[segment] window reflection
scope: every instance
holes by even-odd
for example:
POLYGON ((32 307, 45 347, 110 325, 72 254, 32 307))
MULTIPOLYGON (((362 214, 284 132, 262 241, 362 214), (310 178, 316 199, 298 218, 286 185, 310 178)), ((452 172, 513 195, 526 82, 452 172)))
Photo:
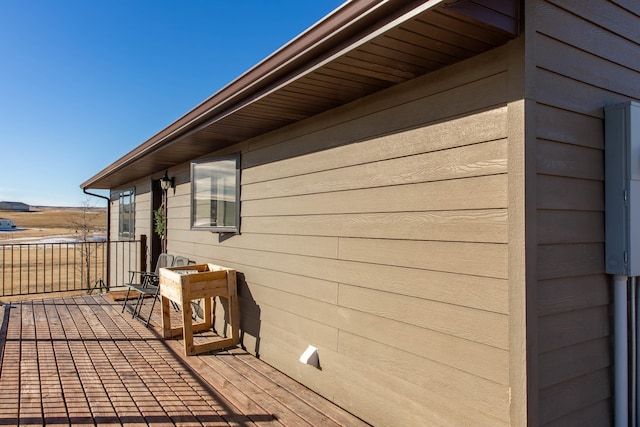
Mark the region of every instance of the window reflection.
POLYGON ((238 232, 239 212, 239 155, 214 159, 205 159, 193 162, 191 170, 192 186, 192 228, 199 228, 222 232, 238 232))
POLYGON ((119 240, 133 240, 135 237, 134 227, 135 213, 135 208, 134 204, 135 198, 135 194, 133 188, 118 192, 119 204, 118 236, 119 240))

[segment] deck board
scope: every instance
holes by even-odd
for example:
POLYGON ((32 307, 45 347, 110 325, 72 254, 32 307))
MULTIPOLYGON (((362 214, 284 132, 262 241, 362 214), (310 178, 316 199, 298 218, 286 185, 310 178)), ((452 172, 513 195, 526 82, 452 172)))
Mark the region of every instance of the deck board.
POLYGON ((239 348, 185 358, 181 340, 162 340, 158 309, 154 310, 150 328, 120 312, 121 304, 105 296, 98 295, 26 301, 3 306, 0 315, 4 313, 0 336, 0 425, 127 425, 210 426, 219 425, 250 426, 260 425, 279 426, 357 426, 365 423, 239 348))

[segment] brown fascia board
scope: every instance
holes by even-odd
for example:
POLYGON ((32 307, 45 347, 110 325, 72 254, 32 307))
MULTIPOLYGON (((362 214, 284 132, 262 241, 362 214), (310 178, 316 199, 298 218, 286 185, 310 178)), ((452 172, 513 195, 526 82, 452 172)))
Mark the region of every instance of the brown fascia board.
POLYGON ((295 70, 303 67, 305 62, 313 61, 327 52, 351 39, 357 34, 399 10, 415 8, 422 4, 440 2, 435 0, 354 0, 348 1, 285 45, 161 131, 80 185, 82 189, 95 188, 99 181, 123 168, 148 154, 157 150, 208 122, 213 117, 240 104, 245 100, 254 97, 271 84, 290 74, 295 70))

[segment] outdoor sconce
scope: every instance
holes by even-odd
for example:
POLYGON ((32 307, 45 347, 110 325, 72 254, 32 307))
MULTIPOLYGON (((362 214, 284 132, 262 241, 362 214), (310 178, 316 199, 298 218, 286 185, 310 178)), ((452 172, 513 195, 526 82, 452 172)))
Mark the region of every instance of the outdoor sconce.
POLYGON ((166 170, 164 176, 160 179, 160 183, 162 190, 166 192, 167 191, 171 188, 174 188, 174 177, 169 178, 166 170))

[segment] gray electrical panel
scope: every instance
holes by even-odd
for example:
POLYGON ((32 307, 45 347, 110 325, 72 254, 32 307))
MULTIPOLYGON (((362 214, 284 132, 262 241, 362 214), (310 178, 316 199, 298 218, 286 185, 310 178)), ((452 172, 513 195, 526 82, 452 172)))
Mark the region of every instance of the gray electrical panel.
POLYGON ((606 273, 629 276, 640 276, 640 104, 633 102, 626 102, 621 104, 612 105, 605 108, 605 220, 606 250, 606 273))

